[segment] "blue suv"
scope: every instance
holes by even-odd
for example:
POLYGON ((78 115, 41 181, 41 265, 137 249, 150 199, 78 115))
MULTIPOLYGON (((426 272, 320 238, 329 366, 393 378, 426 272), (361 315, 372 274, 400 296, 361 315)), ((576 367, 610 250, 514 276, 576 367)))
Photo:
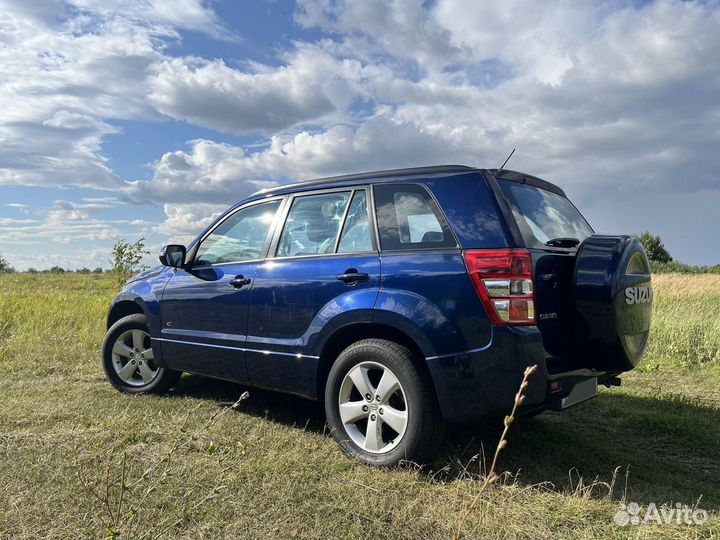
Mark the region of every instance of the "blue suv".
POLYGON ((110 383, 127 393, 164 392, 177 383, 184 371, 324 401, 330 430, 345 454, 385 467, 404 459, 425 460, 440 446, 446 422, 468 422, 508 412, 526 367, 537 364, 522 411, 525 415, 563 409, 595 396, 599 384, 620 385, 619 374, 635 367, 644 352, 649 334, 652 294, 648 260, 640 243, 634 237, 597 235, 559 187, 523 172, 443 166, 378 172, 315 180, 258 192, 228 210, 188 246, 168 245, 160 253, 161 266, 132 278, 110 306, 102 362, 110 383))

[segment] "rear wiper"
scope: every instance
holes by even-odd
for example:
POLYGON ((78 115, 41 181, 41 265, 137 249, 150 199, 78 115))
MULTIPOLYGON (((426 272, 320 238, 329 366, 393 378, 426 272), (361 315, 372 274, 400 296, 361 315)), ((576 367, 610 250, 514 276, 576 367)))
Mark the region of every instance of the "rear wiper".
POLYGON ((549 246, 556 247, 571 248, 576 246, 580 244, 580 240, 576 238, 568 237, 561 237, 548 240, 545 244, 549 246))

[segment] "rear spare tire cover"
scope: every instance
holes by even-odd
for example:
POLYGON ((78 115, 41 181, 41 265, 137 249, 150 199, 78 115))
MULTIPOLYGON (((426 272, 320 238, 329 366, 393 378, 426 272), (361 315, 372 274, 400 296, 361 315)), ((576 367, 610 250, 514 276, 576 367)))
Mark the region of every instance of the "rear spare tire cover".
POLYGON ((653 296, 649 264, 644 248, 637 238, 630 236, 615 236, 593 235, 585 240, 578 249, 574 271, 573 294, 575 313, 573 328, 578 363, 599 370, 616 372, 631 370, 640 360, 647 344, 650 327, 653 296))

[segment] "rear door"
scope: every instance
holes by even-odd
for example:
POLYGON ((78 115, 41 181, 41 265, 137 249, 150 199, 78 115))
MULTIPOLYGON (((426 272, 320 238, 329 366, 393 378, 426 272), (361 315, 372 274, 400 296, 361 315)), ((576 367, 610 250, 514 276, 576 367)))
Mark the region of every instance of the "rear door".
POLYGON ((317 386, 316 381, 319 352, 316 346, 318 335, 329 324, 370 322, 379 285, 380 267, 368 206, 369 193, 365 186, 298 194, 289 201, 283 226, 278 228, 271 250, 274 255, 259 267, 253 282, 249 306, 247 346, 247 370, 253 385, 314 397, 317 386))
POLYGON ((376 306, 374 321, 400 328, 419 343, 433 348, 436 354, 441 355, 483 347, 491 340, 491 327, 471 282, 467 277, 467 272, 461 249, 441 209, 425 185, 418 183, 377 183, 373 188, 382 256, 382 285, 376 306))
POLYGON ((573 341, 569 337, 572 331, 573 300, 571 295, 574 276, 575 257, 579 244, 593 234, 593 230, 574 205, 559 190, 555 192, 552 187, 526 182, 498 179, 497 183, 501 194, 508 206, 525 244, 532 253, 534 264, 534 277, 537 325, 542 334, 544 346, 549 355, 569 357, 573 341))
POLYGON ((163 292, 161 303, 162 330, 160 339, 165 362, 171 368, 247 382, 244 351, 246 338, 248 301, 252 282, 268 248, 273 224, 282 203, 281 197, 272 200, 252 203, 229 215, 201 240, 191 266, 187 269, 176 269, 163 292))

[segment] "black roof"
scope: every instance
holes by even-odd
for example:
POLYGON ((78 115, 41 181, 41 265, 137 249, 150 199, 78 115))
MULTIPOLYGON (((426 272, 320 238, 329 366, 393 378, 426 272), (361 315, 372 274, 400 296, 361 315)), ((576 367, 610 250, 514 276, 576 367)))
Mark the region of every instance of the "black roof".
POLYGON ((340 185, 364 180, 412 176, 423 176, 447 174, 456 174, 477 171, 486 171, 499 179, 528 184, 565 196, 565 192, 556 185, 531 175, 506 169, 482 169, 461 165, 441 165, 434 166, 394 169, 328 177, 281 185, 276 187, 263 190, 250 197, 263 196, 291 192, 295 190, 327 185, 340 185))

